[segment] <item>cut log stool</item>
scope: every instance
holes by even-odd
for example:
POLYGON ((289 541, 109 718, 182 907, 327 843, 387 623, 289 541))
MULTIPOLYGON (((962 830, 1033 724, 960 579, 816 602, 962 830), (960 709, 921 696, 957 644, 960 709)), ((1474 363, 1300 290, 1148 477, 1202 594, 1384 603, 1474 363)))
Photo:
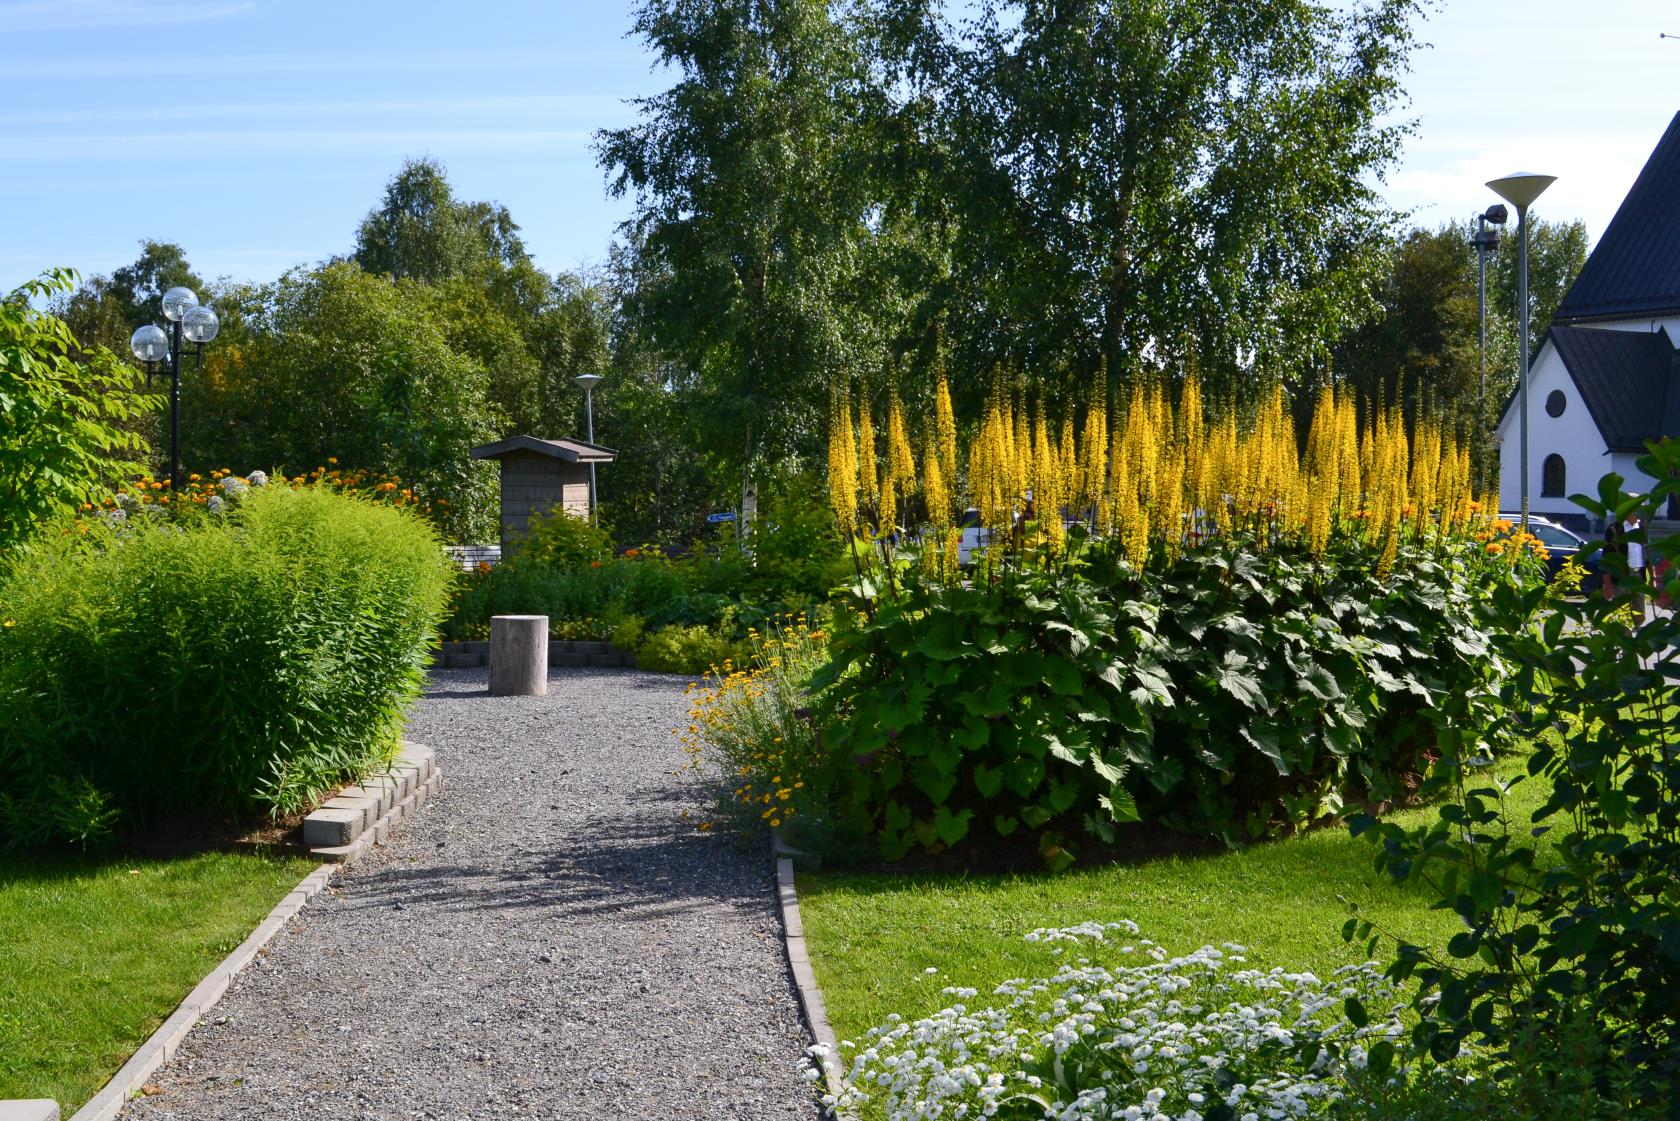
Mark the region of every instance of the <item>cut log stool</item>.
POLYGON ((549 618, 541 615, 492 616, 489 652, 489 691, 492 695, 507 696, 545 695, 547 690, 549 635, 549 618))

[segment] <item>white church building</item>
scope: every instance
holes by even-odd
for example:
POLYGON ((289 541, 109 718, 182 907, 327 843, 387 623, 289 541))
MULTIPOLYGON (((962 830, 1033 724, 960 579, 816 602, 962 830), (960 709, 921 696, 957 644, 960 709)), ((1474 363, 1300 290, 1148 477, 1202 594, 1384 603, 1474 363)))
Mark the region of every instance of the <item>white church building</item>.
MULTIPOLYGON (((1570 493, 1596 494, 1599 479, 1611 470, 1623 476, 1625 491, 1649 490, 1654 481, 1634 466, 1648 440, 1680 435, 1680 254, 1680 117, 1677 113, 1559 307, 1533 362, 1528 386, 1530 511, 1591 530, 1581 509, 1569 501, 1570 493)), ((1521 509, 1520 395, 1514 394, 1498 425, 1501 509, 1521 509)), ((1667 517, 1680 517, 1680 510, 1670 509, 1667 517)))

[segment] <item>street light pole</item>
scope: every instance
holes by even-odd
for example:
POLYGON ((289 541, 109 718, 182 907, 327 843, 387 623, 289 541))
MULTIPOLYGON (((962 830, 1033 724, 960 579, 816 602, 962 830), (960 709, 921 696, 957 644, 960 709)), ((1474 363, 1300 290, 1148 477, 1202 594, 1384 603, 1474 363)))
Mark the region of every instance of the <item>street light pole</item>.
POLYGON ((1477 494, 1485 492, 1486 480, 1485 443, 1480 442, 1485 438, 1487 423, 1486 400, 1486 269, 1487 253, 1498 248, 1500 241, 1499 229, 1490 229, 1488 225, 1503 226, 1509 218, 1505 206, 1496 204, 1477 216, 1478 228, 1471 241, 1477 247, 1478 259, 1479 372, 1476 429, 1478 451, 1477 494))
POLYGON ((1522 529, 1527 532, 1529 524, 1530 489, 1528 384, 1529 380, 1529 351, 1528 236, 1527 209, 1555 181, 1557 177, 1532 173, 1517 173, 1485 184, 1519 210, 1519 284, 1518 289, 1520 331, 1519 335, 1520 363, 1519 369, 1522 529))
MULTIPOLYGON (((587 439, 590 444, 594 445, 594 438, 592 408, 592 392, 594 387, 604 380, 603 375, 593 374, 578 375, 574 380, 584 389, 586 396, 587 439)), ((592 460, 589 465, 590 475, 590 522, 595 525, 597 500, 596 479, 597 464, 592 460)))
POLYGON ((183 340, 195 343, 195 361, 201 361, 203 345, 213 340, 219 331, 219 320, 210 308, 200 305, 197 295, 190 289, 177 286, 163 293, 162 310, 172 326, 167 334, 154 324, 143 325, 131 335, 131 352, 146 366, 149 378, 156 365, 167 362, 170 379, 171 442, 170 459, 170 484, 172 492, 179 492, 183 484, 180 441, 180 359, 183 340))

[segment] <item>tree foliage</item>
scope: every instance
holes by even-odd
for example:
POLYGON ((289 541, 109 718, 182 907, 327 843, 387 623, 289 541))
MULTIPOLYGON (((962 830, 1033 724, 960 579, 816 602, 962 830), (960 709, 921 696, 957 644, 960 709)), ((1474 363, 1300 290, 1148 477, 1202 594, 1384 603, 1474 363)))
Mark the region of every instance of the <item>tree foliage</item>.
POLYGON ((733 442, 732 458, 814 452, 812 433, 829 386, 887 368, 913 403, 928 397, 947 340, 955 394, 978 401, 999 366, 1066 394, 1104 366, 1130 375, 1198 369, 1220 386, 1321 361, 1330 343, 1370 309, 1367 291, 1391 217, 1372 186, 1394 159, 1406 126, 1390 123, 1412 37, 1413 0, 1379 0, 1350 8, 1298 0, 1287 3, 988 0, 963 19, 921 0, 691 3, 647 0, 635 28, 679 77, 665 93, 641 101, 639 123, 600 134, 599 151, 615 192, 636 197, 627 239, 643 259, 630 310, 657 350, 696 372, 714 438, 733 442))
POLYGON ((831 380, 879 361, 881 324, 870 304, 877 296, 852 290, 877 199, 861 117, 867 72, 856 37, 823 0, 727 0, 714 4, 648 0, 639 11, 634 29, 679 76, 668 91, 639 101, 639 123, 599 134, 599 153, 616 195, 634 194, 637 213, 626 226, 627 242, 637 258, 628 312, 657 350, 698 375, 689 407, 701 413, 707 433, 737 468, 815 452, 831 380))
POLYGON ((1400 99, 1399 76, 1411 47, 1412 0, 1341 6, 1299 1, 1257 5, 1236 0, 1182 0, 1167 4, 1134 0, 986 0, 971 23, 931 22, 930 76, 946 109, 934 122, 926 150, 943 171, 931 180, 958 213, 949 308, 957 344, 972 360, 1001 359, 1045 378, 1065 369, 1081 385, 1105 357, 1114 369, 1200 370, 1214 385, 1254 370, 1271 376, 1318 362, 1328 344, 1366 311, 1365 284, 1375 260, 1373 234, 1392 220, 1372 185, 1396 158, 1405 126, 1387 122, 1400 99))
MULTIPOLYGON (((1342 337, 1333 349, 1332 376, 1357 387, 1363 400, 1400 405, 1411 418, 1423 409, 1455 417, 1471 445, 1476 477, 1483 487, 1490 486, 1498 463, 1491 437, 1500 410, 1515 387, 1519 362, 1516 280, 1519 249, 1513 230, 1487 260, 1485 389, 1479 338, 1477 255, 1471 241, 1476 224, 1452 222, 1431 230, 1416 227, 1394 241, 1385 253, 1384 275, 1373 286, 1379 313, 1342 337)), ((1554 313, 1588 256, 1586 229, 1580 220, 1549 222, 1530 218, 1531 337, 1535 346, 1544 338, 1554 313)))
POLYGON ((195 418, 186 461, 194 471, 235 464, 305 470, 335 459, 341 464, 396 474, 444 509, 443 528, 455 539, 494 540, 495 465, 471 460, 470 449, 501 435, 488 395, 490 376, 481 362, 455 345, 436 309, 437 291, 422 283, 372 275, 346 261, 311 270, 296 270, 246 295, 243 338, 206 350, 203 370, 187 381, 183 410, 195 418))
POLYGON ((54 270, 16 289, 0 301, 0 552, 12 550, 53 517, 108 493, 108 484, 124 473, 141 470, 147 447, 139 436, 118 426, 156 405, 156 399, 138 393, 138 372, 102 348, 87 362, 78 362, 76 338, 62 318, 31 305, 72 291, 76 277, 67 270, 54 270))

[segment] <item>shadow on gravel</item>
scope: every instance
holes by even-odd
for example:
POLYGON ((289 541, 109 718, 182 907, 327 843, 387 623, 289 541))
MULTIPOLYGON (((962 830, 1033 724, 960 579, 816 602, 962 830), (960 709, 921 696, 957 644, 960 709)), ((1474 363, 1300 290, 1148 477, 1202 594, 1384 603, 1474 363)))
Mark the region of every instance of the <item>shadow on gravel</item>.
MULTIPOLYGON (((567 686, 586 680, 615 679, 619 687, 668 693, 681 693, 700 678, 653 673, 632 669, 551 667, 548 676, 550 695, 565 691, 567 686)), ((482 666, 451 669, 434 668, 421 696, 427 698, 449 699, 510 700, 516 701, 520 698, 492 698, 488 692, 488 670, 482 666)))
POLYGON ((403 908, 478 911, 526 908, 549 910, 559 919, 608 914, 627 921, 646 921, 720 903, 760 908, 770 873, 765 865, 762 876, 752 874, 751 865, 759 862, 733 849, 727 837, 696 833, 673 835, 671 823, 619 823, 614 830, 601 829, 599 846, 544 853, 508 853, 492 865, 451 863, 420 867, 388 867, 361 882, 350 906, 358 909, 403 908))

